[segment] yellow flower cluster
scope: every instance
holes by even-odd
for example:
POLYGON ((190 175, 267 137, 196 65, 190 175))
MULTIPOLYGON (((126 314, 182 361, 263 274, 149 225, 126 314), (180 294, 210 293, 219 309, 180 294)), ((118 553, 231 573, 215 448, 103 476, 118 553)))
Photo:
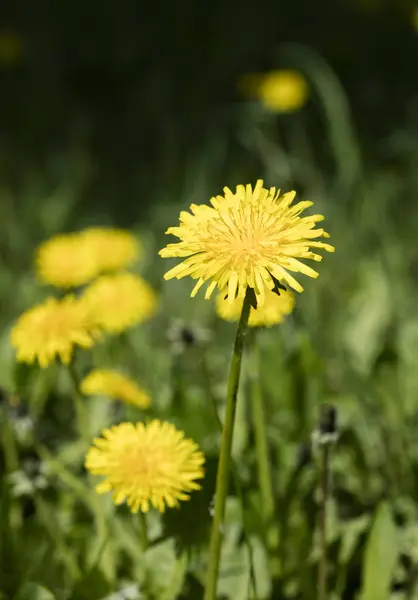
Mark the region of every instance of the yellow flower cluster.
POLYGON ((117 229, 96 228, 84 229, 79 232, 55 236, 41 245, 36 254, 36 271, 41 282, 63 288, 79 287, 95 279, 77 295, 68 295, 61 299, 50 297, 40 304, 30 309, 18 318, 11 332, 11 342, 17 352, 17 361, 32 363, 37 360, 41 367, 46 367, 58 358, 68 365, 75 347, 90 348, 99 337, 99 332, 114 334, 120 333, 151 318, 156 310, 156 296, 150 285, 139 276, 122 270, 138 259, 140 247, 138 241, 130 232, 117 229))
MULTIPOLYGON (((123 270, 138 258, 139 242, 128 232, 113 229, 91 228, 79 232, 56 236, 42 244, 36 255, 36 274, 42 283, 65 289, 88 285, 77 294, 66 295, 62 298, 49 297, 20 316, 11 331, 11 342, 16 350, 18 362, 34 363, 36 360, 43 369, 57 359, 68 365, 76 347, 88 349, 102 336, 102 332, 117 334, 152 317, 156 309, 156 296, 150 285, 139 276, 123 270)), ((201 487, 195 481, 203 477, 204 456, 195 443, 169 423, 154 420, 149 423, 123 423, 103 431, 102 437, 95 440, 86 457, 86 467, 93 475, 101 475, 106 478, 97 488, 99 494, 110 490, 117 505, 126 500, 132 511, 148 511, 151 505, 161 512, 167 507, 178 506, 179 501, 188 499, 190 492, 201 487)), ((107 369, 94 369, 80 382, 80 392, 87 396, 102 395, 145 409, 150 406, 151 396, 134 381, 120 372, 107 369)))
POLYGON ((78 287, 87 283, 104 272, 113 271, 127 267, 139 257, 140 247, 137 239, 129 232, 123 230, 102 228, 96 227, 87 229, 77 232, 55 236, 41 245, 38 249, 36 259, 36 264, 38 279, 43 283, 62 288, 78 287))
MULTIPOLYGON (((294 294, 284 288, 284 284, 300 293, 304 289, 291 273, 302 273, 315 279, 319 274, 305 263, 306 258, 320 263, 322 257, 316 250, 333 252, 335 247, 317 239, 330 237, 317 223, 323 220, 322 215, 300 216, 313 202, 304 201, 293 204, 295 192, 282 194, 273 187, 267 190, 260 179, 255 187, 239 185, 234 192, 225 187, 224 195, 212 198, 209 205, 191 205, 190 212, 181 211, 179 226, 166 230, 180 240, 159 251, 166 258, 182 258, 182 262, 166 273, 165 279, 191 277, 197 281, 191 294, 192 298, 202 286, 208 284, 204 297, 209 298, 217 287, 219 291, 216 303, 218 315, 227 320, 238 320, 248 289, 252 290, 253 300, 248 323, 250 327, 271 326, 279 323, 294 309, 294 294)), ((89 285, 77 295, 68 295, 61 299, 51 298, 23 314, 12 329, 11 338, 18 360, 46 367, 56 358, 68 365, 75 347, 90 348, 103 332, 117 334, 152 317, 156 309, 155 295, 149 284, 138 276, 123 270, 138 257, 139 243, 126 231, 91 228, 81 232, 57 236, 39 247, 36 262, 38 277, 44 283, 63 288, 89 285)), ((99 494, 111 492, 115 504, 127 503, 132 512, 148 512, 152 506, 162 513, 168 507, 177 507, 180 501, 188 500, 191 492, 200 488, 198 481, 204 476, 204 456, 198 445, 172 424, 155 419, 148 422, 124 422, 103 430, 101 436, 94 439, 85 459, 85 467, 92 475, 104 478, 96 489, 99 494)), ((117 370, 94 369, 81 381, 80 390, 85 396, 102 395, 145 409, 151 404, 150 396, 134 381, 117 370)), ((305 101, 306 91, 295 75, 286 74, 288 90, 274 91, 279 79, 264 82, 265 102, 285 110, 293 110, 305 101)))

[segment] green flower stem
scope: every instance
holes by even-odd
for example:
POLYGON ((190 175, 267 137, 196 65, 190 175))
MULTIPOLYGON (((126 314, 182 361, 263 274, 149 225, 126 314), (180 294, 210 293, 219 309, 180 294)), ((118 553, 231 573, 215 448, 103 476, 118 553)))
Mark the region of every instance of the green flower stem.
MULTIPOLYGON (((244 497, 237 468, 234 459, 231 457, 231 471, 234 484, 235 490, 239 499, 243 516, 243 534, 248 553, 250 576, 249 582, 252 590, 254 600, 258 600, 255 575, 253 551, 250 538, 248 532, 250 529, 246 515, 244 497)), ((203 349, 201 352, 201 362, 202 372, 209 400, 212 406, 216 423, 221 433, 223 429, 222 423, 218 413, 217 400, 212 388, 211 378, 206 359, 206 354, 203 349)))
POLYGON ((258 473, 258 479, 265 521, 266 526, 270 523, 274 514, 275 507, 268 448, 268 443, 265 410, 261 385, 260 368, 260 351, 257 338, 257 331, 253 332, 251 347, 251 399, 256 453, 258 473))
POLYGON ((217 474, 214 513, 211 536, 208 572, 204 596, 204 600, 215 600, 219 568, 221 547, 223 535, 223 528, 225 508, 228 488, 232 443, 241 365, 245 336, 247 329, 251 305, 251 289, 247 288, 247 292, 244 301, 235 339, 229 375, 226 409, 217 474))
POLYGON ((80 391, 80 385, 78 377, 73 363, 68 364, 68 370, 73 383, 75 392, 74 396, 75 408, 78 431, 81 437, 84 441, 89 442, 90 438, 87 407, 86 406, 80 391))

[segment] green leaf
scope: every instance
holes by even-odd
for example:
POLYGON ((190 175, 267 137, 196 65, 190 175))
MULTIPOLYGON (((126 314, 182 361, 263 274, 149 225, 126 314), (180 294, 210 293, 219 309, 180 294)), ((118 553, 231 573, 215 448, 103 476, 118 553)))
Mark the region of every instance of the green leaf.
POLYGON ((187 565, 185 561, 186 553, 183 553, 179 561, 176 556, 174 539, 167 539, 160 543, 149 547, 143 557, 143 562, 146 568, 145 579, 142 590, 145 598, 158 598, 158 600, 174 600, 173 592, 180 592, 180 587, 183 582, 187 565))
POLYGON ((351 299, 348 308, 347 313, 344 317, 345 321, 342 328, 343 332, 344 345, 348 352, 353 365, 358 371, 365 374, 369 372, 378 355, 384 340, 385 332, 391 320, 393 310, 391 284, 378 260, 364 263, 361 268, 359 288, 351 299))
POLYGON ((181 592, 183 587, 186 575, 187 567, 187 553, 183 552, 176 562, 172 572, 171 572, 167 587, 161 594, 160 600, 176 600, 181 592))
POLYGON ((57 600, 54 594, 46 588, 42 586, 35 583, 30 582, 26 582, 21 588, 14 600, 57 600))
POLYGON ((368 538, 364 557, 362 590, 360 600, 387 600, 390 596, 390 589, 394 571, 397 563, 399 552, 399 545, 397 529, 393 519, 391 508, 388 502, 384 501, 378 507, 373 525, 368 538))
POLYGON ((369 529, 371 516, 366 514, 350 520, 342 526, 341 541, 338 558, 338 574, 335 588, 336 598, 342 597, 343 591, 346 585, 349 574, 350 562, 358 549, 361 545, 361 540, 364 533, 369 529))
POLYGON ((101 600, 108 595, 112 591, 107 581, 102 573, 97 569, 93 569, 81 580, 77 583, 72 593, 72 597, 81 600, 101 600))

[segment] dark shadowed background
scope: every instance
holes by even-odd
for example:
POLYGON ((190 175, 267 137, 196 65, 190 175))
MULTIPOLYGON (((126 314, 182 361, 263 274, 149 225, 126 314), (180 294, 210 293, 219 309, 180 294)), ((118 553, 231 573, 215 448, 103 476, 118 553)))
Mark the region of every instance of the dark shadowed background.
MULTIPOLYGON (((145 2, 123 0, 117 3, 88 2, 4 2, 1 9, 0 33, 16 36, 18 48, 9 52, 7 40, 0 41, 0 161, 2 179, 19 188, 22 169, 41 169, 53 180, 70 154, 88 154, 89 169, 88 183, 84 188, 85 203, 105 205, 119 223, 129 223, 131 217, 142 218, 157 195, 174 196, 191 158, 208 146, 218 160, 215 179, 223 186, 234 162, 244 160, 251 180, 258 166, 243 152, 236 132, 244 117, 237 104, 243 101, 237 83, 245 73, 286 66, 295 61, 292 51, 285 53, 285 44, 299 44, 313 48, 329 63, 345 89, 367 159, 374 163, 389 160, 382 147, 382 139, 396 128, 417 125, 416 103, 418 84, 415 68, 418 58, 417 33, 412 23, 414 2, 406 0, 261 1, 257 2, 219 1, 145 2), (222 148, 216 148, 216 137, 220 138, 222 148)), ((307 113, 306 120, 319 119, 307 113)))

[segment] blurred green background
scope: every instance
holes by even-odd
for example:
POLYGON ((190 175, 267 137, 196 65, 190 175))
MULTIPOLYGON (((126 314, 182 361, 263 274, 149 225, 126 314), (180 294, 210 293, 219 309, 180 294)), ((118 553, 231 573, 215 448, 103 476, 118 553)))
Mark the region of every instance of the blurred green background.
MULTIPOLYGON (((315 201, 315 211, 323 213, 337 253, 324 258, 318 281, 304 281, 305 292, 298 297, 295 311, 282 326, 260 332, 261 384, 269 415, 269 443, 273 468, 279 551, 266 551, 267 534, 261 521, 250 410, 251 360, 244 367, 234 453, 245 501, 243 510, 232 486, 219 594, 234 600, 299 600, 316 598, 318 485, 317 459, 310 438, 317 426, 319 406, 326 401, 337 407, 340 437, 332 458, 332 495, 329 540, 329 600, 418 600, 418 325, 417 300, 418 253, 418 5, 411 0, 258 1, 140 2, 3 2, 0 9, 0 371, 1 401, 0 598, 7 600, 201 599, 219 433, 208 397, 214 395, 222 406, 234 326, 217 320, 212 302, 189 298, 191 283, 162 280, 167 265, 156 253, 166 242, 163 233, 191 203, 205 203, 223 188, 264 178, 266 187, 274 185, 315 201), (97 496, 82 467, 86 449, 75 432, 71 384, 58 366, 42 371, 17 367, 8 337, 15 317, 51 292, 37 284, 32 263, 37 244, 57 233, 100 224, 130 228, 140 236, 144 249, 139 269, 159 294, 159 313, 153 321, 104 346, 96 358, 112 366, 126 368, 153 394, 152 414, 171 420, 202 446, 208 461, 204 490, 179 510, 151 518, 153 545, 144 554, 139 543, 139 523, 126 511, 97 496), (274 112, 242 91, 243 77, 279 69, 297 69, 310 87, 306 104, 295 112, 274 112), (178 318, 189 327, 211 329, 211 342, 202 348, 196 341, 178 355, 166 337, 169 327, 178 318), (252 548, 258 596, 248 590, 248 542, 252 548), (17 392, 23 401, 16 408, 6 399, 17 392)), ((89 403, 91 436, 116 419, 144 417, 104 399, 89 403)))

